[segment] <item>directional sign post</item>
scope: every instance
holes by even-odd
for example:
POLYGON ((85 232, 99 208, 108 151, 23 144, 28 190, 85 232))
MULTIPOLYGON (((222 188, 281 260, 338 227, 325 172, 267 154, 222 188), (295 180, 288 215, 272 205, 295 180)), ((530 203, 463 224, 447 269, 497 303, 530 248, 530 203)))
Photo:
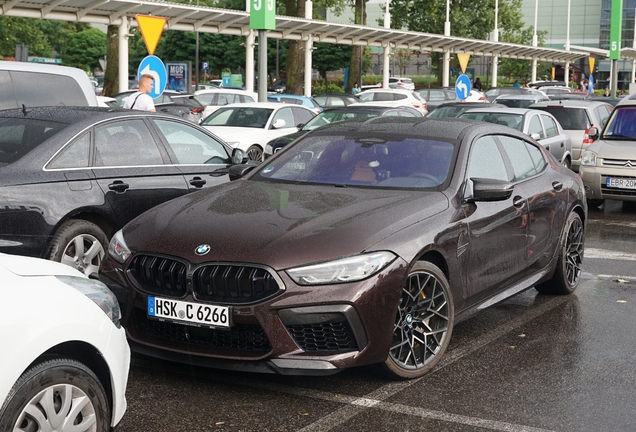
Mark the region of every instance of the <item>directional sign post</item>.
POLYGON ((150 74, 154 79, 152 91, 148 94, 153 98, 157 98, 162 95, 166 87, 167 81, 167 71, 164 63, 157 57, 153 55, 149 55, 142 60, 138 68, 138 79, 145 74, 150 74))
POLYGON ((470 94, 471 86, 470 78, 467 75, 463 74, 457 78, 455 85, 455 91, 458 98, 462 101, 466 100, 470 94))

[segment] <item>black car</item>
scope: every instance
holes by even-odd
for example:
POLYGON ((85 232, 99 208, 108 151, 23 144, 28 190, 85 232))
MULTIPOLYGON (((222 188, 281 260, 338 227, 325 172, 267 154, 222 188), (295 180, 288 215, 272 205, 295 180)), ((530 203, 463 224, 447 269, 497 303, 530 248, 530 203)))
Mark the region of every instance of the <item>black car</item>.
POLYGON ((416 109, 404 106, 392 107, 386 107, 370 105, 361 103, 358 105, 350 105, 346 107, 334 108, 328 108, 306 123, 303 127, 293 134, 287 135, 274 139, 267 143, 264 153, 264 157, 267 158, 281 149, 289 143, 311 131, 323 125, 329 124, 334 122, 359 118, 369 118, 381 116, 416 117, 422 117, 422 114, 416 109))
MULTIPOLYGON (((380 117, 333 123, 311 131, 258 167, 231 166, 229 176, 243 179, 176 199, 151 209, 114 235, 99 275, 123 303, 123 322, 132 350, 165 359, 215 367, 287 374, 331 374, 350 367, 379 363, 391 378, 416 379, 434 368, 445 355, 455 324, 491 305, 532 287, 545 294, 571 294, 581 279, 587 206, 581 177, 557 163, 543 147, 523 133, 504 126, 457 119, 380 117)), ((536 328, 549 338, 553 327, 536 328)))
POLYGON ((107 108, 48 107, 19 110, 0 110, 0 252, 52 259, 75 267, 87 274, 96 273, 111 235, 138 215, 156 205, 176 197, 228 181, 228 165, 244 161, 244 152, 233 150, 205 129, 172 116, 138 111, 107 108))
POLYGON ((481 102, 450 102, 439 105, 434 109, 430 111, 426 116, 428 118, 438 118, 457 117, 466 111, 474 108, 495 107, 501 108, 506 106, 505 105, 494 103, 491 104, 487 103, 485 104, 481 102))

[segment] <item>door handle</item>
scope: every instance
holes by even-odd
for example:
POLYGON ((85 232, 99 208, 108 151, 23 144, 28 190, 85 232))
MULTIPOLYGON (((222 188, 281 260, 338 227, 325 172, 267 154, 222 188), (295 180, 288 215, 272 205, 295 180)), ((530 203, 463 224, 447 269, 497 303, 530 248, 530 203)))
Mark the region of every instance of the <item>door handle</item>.
POLYGON ((552 185, 553 189, 557 191, 561 191, 563 188, 563 183, 556 181, 552 183, 552 185))
POLYGON ((204 186, 207 182, 203 179, 199 177, 195 177, 189 181, 190 184, 198 188, 200 188, 204 186))
POLYGON ((108 186, 110 190, 121 193, 127 191, 125 190, 129 189, 129 185, 120 180, 116 180, 108 186))
POLYGON ((521 208, 523 207, 525 203, 525 199, 524 198, 519 196, 515 196, 513 199, 513 206, 517 208, 521 208))

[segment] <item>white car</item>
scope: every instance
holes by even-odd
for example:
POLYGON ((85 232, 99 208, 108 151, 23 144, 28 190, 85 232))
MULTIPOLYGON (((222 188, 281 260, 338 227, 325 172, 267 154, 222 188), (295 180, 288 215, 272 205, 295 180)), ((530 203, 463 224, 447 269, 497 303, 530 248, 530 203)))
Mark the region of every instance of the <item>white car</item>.
POLYGON ((201 126, 205 127, 232 147, 242 149, 251 160, 259 161, 263 160, 263 152, 268 142, 274 139, 297 132, 300 128, 317 114, 313 110, 300 105, 285 104, 270 102, 257 102, 253 103, 242 103, 228 105, 220 108, 202 121, 201 126))
POLYGON ((120 324, 121 313, 115 296, 103 283, 89 278, 69 266, 52 261, 0 253, 0 345, 4 349, 0 359, 0 431, 105 431, 115 427, 121 420, 126 409, 125 393, 130 363, 130 351, 124 331, 120 324))
POLYGON ((205 118, 222 106, 235 103, 249 103, 258 101, 258 94, 254 92, 249 92, 244 90, 220 88, 211 89, 199 90, 194 93, 195 98, 204 106, 203 114, 202 118, 205 118))
POLYGON ((389 87, 392 88, 402 89, 409 90, 415 90, 415 85, 411 78, 401 77, 389 77, 389 87))
POLYGON ((427 104, 425 100, 415 91, 399 89, 391 89, 376 88, 372 89, 366 90, 357 95, 365 103, 382 106, 408 106, 416 109, 424 115, 428 114, 427 104))

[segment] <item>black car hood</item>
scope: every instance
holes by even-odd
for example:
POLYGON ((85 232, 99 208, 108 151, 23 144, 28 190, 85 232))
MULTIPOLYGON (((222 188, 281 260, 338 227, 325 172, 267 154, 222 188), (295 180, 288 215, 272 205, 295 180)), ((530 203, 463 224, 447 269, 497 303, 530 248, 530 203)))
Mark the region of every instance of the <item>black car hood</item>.
POLYGON ((414 190, 383 190, 370 188, 338 187, 330 185, 296 185, 240 180, 169 201, 150 210, 128 224, 124 229, 124 239, 133 252, 143 251, 178 256, 195 263, 207 261, 224 261, 266 264, 277 270, 311 262, 318 262, 358 254, 372 247, 390 235, 440 212, 449 207, 448 198, 442 192, 414 190), (194 255, 195 249, 201 244, 210 244, 211 251, 203 256, 194 255))

